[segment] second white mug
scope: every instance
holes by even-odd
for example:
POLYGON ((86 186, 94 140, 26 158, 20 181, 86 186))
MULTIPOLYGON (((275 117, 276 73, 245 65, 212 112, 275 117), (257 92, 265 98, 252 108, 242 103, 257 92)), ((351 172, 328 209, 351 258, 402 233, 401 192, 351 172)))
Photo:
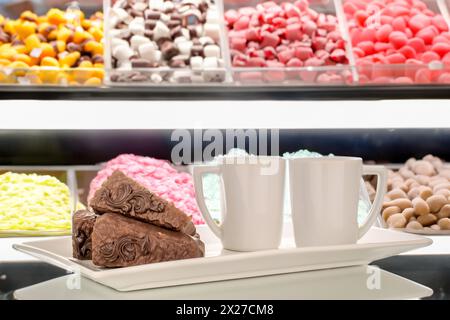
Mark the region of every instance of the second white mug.
POLYGON ((322 157, 318 158, 302 158, 289 160, 289 173, 292 215, 296 245, 300 247, 307 246, 325 246, 332 245, 353 244, 367 232, 373 224, 381 208, 385 192, 387 177, 387 171, 384 166, 374 165, 363 165, 361 158, 349 157, 322 157), (377 192, 371 208, 365 222, 362 226, 358 226, 357 216, 361 175, 377 175, 377 192))

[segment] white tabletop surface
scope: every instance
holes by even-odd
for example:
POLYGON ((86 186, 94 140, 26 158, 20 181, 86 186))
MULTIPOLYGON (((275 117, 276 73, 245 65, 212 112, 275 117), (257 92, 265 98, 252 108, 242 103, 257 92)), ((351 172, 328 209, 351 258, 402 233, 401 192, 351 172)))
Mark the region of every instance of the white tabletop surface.
POLYGON ((22 289, 16 291, 14 295, 15 299, 67 299, 71 300, 86 299, 224 299, 268 299, 272 300, 281 299, 415 299, 432 295, 432 290, 421 285, 388 272, 369 266, 356 266, 351 267, 260 277, 163 288, 126 292, 119 292, 84 278, 77 278, 73 275, 65 276, 22 289), (370 277, 379 276, 379 282, 373 282, 370 277), (380 285, 368 287, 367 282, 380 285))

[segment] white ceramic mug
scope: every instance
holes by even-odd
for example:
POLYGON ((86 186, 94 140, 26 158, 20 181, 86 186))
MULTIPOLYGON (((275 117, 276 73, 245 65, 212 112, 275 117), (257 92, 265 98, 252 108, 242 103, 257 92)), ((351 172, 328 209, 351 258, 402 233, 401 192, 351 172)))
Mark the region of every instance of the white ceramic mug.
POLYGON ((220 238, 225 249, 239 251, 252 251, 272 249, 278 248, 281 241, 283 221, 283 204, 286 161, 280 157, 264 156, 249 156, 245 157, 225 157, 218 165, 201 165, 193 167, 193 173, 196 195, 196 199, 205 221, 216 236, 220 238), (203 176, 208 173, 219 174, 221 182, 221 214, 222 220, 220 226, 213 220, 205 203, 202 180, 203 176))
POLYGON ((319 158, 302 158, 289 160, 289 173, 292 216, 294 228, 295 240, 297 247, 310 246, 322 246, 346 244, 354 244, 368 231, 375 221, 381 208, 385 192, 387 179, 387 171, 384 166, 372 165, 363 165, 361 158, 351 157, 321 157, 319 158), (362 175, 377 175, 377 193, 365 222, 359 227, 357 217, 358 208, 360 181, 362 175))

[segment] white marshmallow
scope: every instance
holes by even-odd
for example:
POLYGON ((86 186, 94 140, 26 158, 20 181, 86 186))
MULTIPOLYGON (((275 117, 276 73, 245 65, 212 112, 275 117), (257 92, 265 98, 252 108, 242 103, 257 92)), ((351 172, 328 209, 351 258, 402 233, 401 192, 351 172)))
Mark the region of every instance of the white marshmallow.
POLYGON ((127 60, 134 54, 133 50, 127 45, 119 45, 113 49, 113 55, 119 62, 127 60))
POLYGON ((182 28, 181 31, 182 36, 187 39, 189 40, 190 38, 190 33, 188 29, 186 28, 182 28))
POLYGON ((199 38, 199 42, 204 46, 208 44, 214 44, 214 40, 212 38, 205 36, 199 38))
POLYGON ((203 25, 204 24, 201 24, 197 25, 195 29, 196 31, 196 33, 198 36, 203 35, 204 30, 203 25))
POLYGON ((119 37, 122 31, 121 29, 110 29, 109 31, 111 39, 112 38, 114 38, 119 37))
POLYGON ((195 56, 190 58, 190 65, 192 69, 201 69, 203 65, 203 58, 200 56, 195 56))
POLYGON ((217 42, 219 41, 220 37, 220 28, 218 24, 212 23, 205 23, 204 28, 204 35, 211 38, 217 42))
POLYGON ((211 57, 220 58, 220 50, 219 46, 215 45, 208 45, 204 47, 204 53, 205 57, 211 57))
POLYGON ((174 43, 178 45, 179 44, 183 42, 185 42, 189 40, 184 37, 182 36, 179 37, 178 37, 174 39, 174 43))
POLYGON ((113 49, 118 46, 122 45, 123 46, 127 46, 128 44, 129 43, 125 40, 118 38, 112 38, 111 41, 111 48, 113 48, 113 49))
POLYGON ((184 41, 177 44, 176 44, 181 54, 186 55, 190 55, 191 53, 191 49, 193 45, 193 42, 191 41, 184 41))
POLYGON ((163 10, 164 12, 168 12, 174 9, 175 7, 174 3, 171 1, 165 1, 163 4, 163 10))
POLYGON ((129 16, 125 18, 122 22, 126 23, 124 24, 129 24, 133 21, 133 17, 130 15, 129 16))
POLYGON ((217 68, 218 66, 218 59, 214 57, 205 57, 203 61, 203 68, 217 68))
POLYGON ((109 23, 109 25, 110 29, 111 29, 115 28, 118 23, 120 22, 118 17, 116 16, 111 15, 111 16, 107 23, 109 23))
POLYGON ((136 17, 131 21, 129 25, 129 29, 132 34, 139 35, 143 35, 145 30, 144 19, 141 17, 136 17))
POLYGON ((135 50, 136 50, 143 44, 151 42, 149 38, 139 35, 135 35, 131 37, 130 41, 131 47, 135 50))
POLYGON ((161 12, 160 19, 160 20, 164 22, 165 23, 169 22, 171 18, 170 17, 169 15, 162 13, 161 12))
POLYGON ((161 59, 162 53, 161 55, 161 51, 157 50, 150 44, 144 44, 139 47, 139 53, 141 57, 147 60, 151 63, 159 63, 161 59))
POLYGON ((126 40, 119 38, 112 38, 111 41, 111 45, 112 49, 116 48, 116 47, 121 45, 122 46, 128 46, 128 42, 126 40))
POLYGON ((116 17, 119 21, 123 21, 130 16, 128 13, 128 12, 121 8, 112 8, 111 11, 112 15, 116 17))
POLYGON ((207 12, 206 17, 206 21, 209 23, 219 23, 220 21, 219 15, 218 11, 213 9, 209 9, 207 12))
POLYGON ((161 83, 163 79, 160 74, 156 73, 152 73, 154 74, 151 74, 150 79, 152 82, 157 83, 161 83))
POLYGON ((149 7, 151 10, 162 11, 163 11, 164 7, 164 0, 149 0, 148 3, 149 3, 149 7))
POLYGON ((115 8, 121 8, 125 5, 126 1, 127 0, 119 0, 115 2, 112 7, 115 8))
POLYGON ((170 38, 170 30, 167 26, 167 25, 163 23, 164 22, 158 20, 156 23, 155 28, 152 30, 154 31, 153 36, 154 40, 156 41, 161 38, 170 38))
POLYGON ((138 2, 133 5, 133 9, 137 11, 143 11, 147 8, 147 4, 143 2, 138 2))
POLYGON ((118 63, 118 69, 123 70, 132 70, 132 66, 131 62, 127 60, 128 61, 122 61, 118 63))

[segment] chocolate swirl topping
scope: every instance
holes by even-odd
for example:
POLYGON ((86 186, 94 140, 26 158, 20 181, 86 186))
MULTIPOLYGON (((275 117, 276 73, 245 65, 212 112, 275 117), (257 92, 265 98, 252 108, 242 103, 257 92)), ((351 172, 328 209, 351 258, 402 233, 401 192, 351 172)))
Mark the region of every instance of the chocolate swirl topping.
POLYGON ((113 262, 120 258, 124 261, 131 262, 135 260, 137 256, 142 255, 146 255, 150 253, 149 244, 149 240, 147 236, 142 237, 138 237, 126 235, 121 237, 115 241, 107 242, 100 246, 99 251, 105 260, 109 262, 113 262))
POLYGON ((162 213, 165 209, 165 205, 156 199, 152 193, 150 196, 148 191, 134 191, 131 185, 123 183, 116 189, 105 188, 102 192, 101 197, 107 205, 116 209, 122 212, 134 212, 137 214, 142 214, 151 211, 157 213, 162 213))

